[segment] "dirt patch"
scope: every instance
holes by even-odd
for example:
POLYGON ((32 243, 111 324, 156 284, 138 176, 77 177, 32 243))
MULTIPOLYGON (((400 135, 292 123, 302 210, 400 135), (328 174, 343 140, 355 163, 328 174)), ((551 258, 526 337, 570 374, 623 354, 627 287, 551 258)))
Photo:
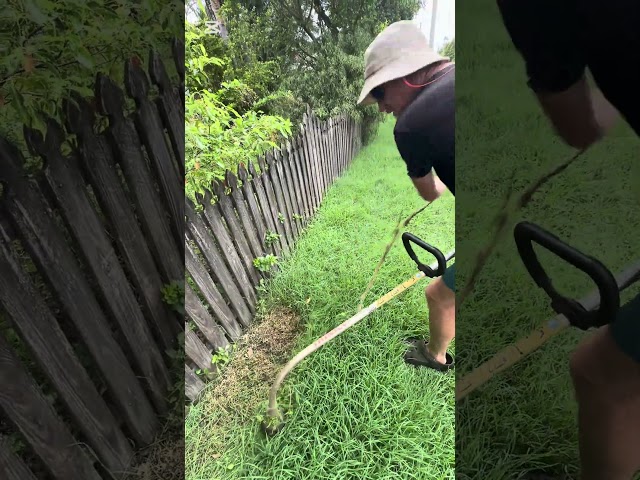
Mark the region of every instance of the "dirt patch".
POLYGON ((184 480, 184 458, 185 454, 184 435, 184 423, 174 419, 166 424, 161 432, 153 443, 136 454, 136 464, 123 476, 122 480, 184 480))
POLYGON ((259 405, 267 399, 268 392, 280 369, 290 358, 290 353, 301 328, 299 316, 289 309, 280 308, 271 312, 259 323, 251 327, 239 341, 229 364, 224 367, 215 386, 206 393, 200 401, 204 410, 203 414, 210 422, 208 428, 214 429, 222 441, 226 436, 225 432, 230 432, 235 425, 253 420, 259 405))

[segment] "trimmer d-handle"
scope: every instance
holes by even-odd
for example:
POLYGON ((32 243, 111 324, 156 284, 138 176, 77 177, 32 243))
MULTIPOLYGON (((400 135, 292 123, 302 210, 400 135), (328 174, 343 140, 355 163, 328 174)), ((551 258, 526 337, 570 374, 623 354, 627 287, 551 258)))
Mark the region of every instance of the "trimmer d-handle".
POLYGON ((418 269, 428 277, 432 278, 440 276, 444 274, 447 260, 442 252, 437 248, 425 242, 409 232, 403 232, 402 237, 403 243, 407 252, 411 258, 417 265, 418 269), (411 245, 411 241, 430 253, 436 258, 438 265, 435 270, 428 266, 420 262, 411 245))
POLYGON ((570 324, 583 330, 608 324, 614 321, 620 305, 620 297, 617 283, 612 273, 600 262, 595 258, 585 255, 535 224, 528 222, 521 222, 514 228, 514 236, 519 254, 529 273, 539 287, 543 289, 551 299, 551 306, 556 313, 564 315, 568 320, 570 324), (588 274, 598 287, 600 298, 600 305, 596 310, 588 311, 576 300, 562 296, 553 286, 551 280, 548 276, 538 260, 533 248, 534 241, 580 270, 588 274))

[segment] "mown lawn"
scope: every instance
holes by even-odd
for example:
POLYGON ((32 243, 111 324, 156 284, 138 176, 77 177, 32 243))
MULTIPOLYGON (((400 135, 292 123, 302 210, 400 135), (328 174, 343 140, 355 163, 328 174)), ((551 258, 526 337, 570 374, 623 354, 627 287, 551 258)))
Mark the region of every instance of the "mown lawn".
MULTIPOLYGON (((200 404, 190 410, 186 423, 186 479, 307 480, 407 480, 454 479, 454 375, 409 367, 403 362, 404 337, 428 334, 425 279, 310 356, 291 373, 282 391, 286 404, 291 397, 292 412, 283 431, 269 440, 260 433, 257 415, 263 413, 268 389, 278 370, 271 365, 266 376, 254 374, 267 362, 281 367, 292 355, 357 312, 360 295, 364 292, 397 222, 424 205, 405 173, 405 167, 393 144, 392 119, 382 125, 377 140, 362 150, 344 176, 331 187, 318 214, 277 276, 268 284, 262 297, 261 322, 289 339, 292 331, 300 332, 293 340, 293 351, 270 356, 268 347, 281 349, 283 343, 268 337, 268 328, 253 335, 241 349, 237 362, 227 365, 227 376, 244 368, 242 388, 229 379, 224 388, 209 387, 200 404), (280 313, 282 306, 292 310, 294 318, 280 313), (265 359, 246 366, 257 357, 265 359)), ((455 247, 455 201, 449 192, 416 217, 407 229, 445 252, 455 247)), ((399 239, 391 250, 364 304, 370 303, 418 272, 399 239)), ((418 254, 426 264, 434 261, 426 252, 418 254)))
MULTIPOLYGON (((640 162, 638 158, 640 142, 623 123, 610 138, 592 149, 576 164, 544 186, 525 209, 509 223, 509 230, 483 271, 473 295, 467 298, 457 318, 458 378, 512 342, 532 331, 553 314, 544 291, 537 289, 518 256, 512 234, 515 221, 528 220, 541 225, 588 254, 596 256, 615 273, 640 256, 637 237, 640 162)), ((556 139, 527 88, 523 65, 504 29, 494 0, 479 0, 458 9, 457 68, 457 251, 460 287, 465 282, 479 249, 489 241, 493 220, 508 189, 512 171, 516 193, 574 153, 556 139)), ((578 468, 576 409, 568 371, 569 354, 586 334, 573 328, 545 345, 534 354, 498 376, 457 406, 456 439, 457 443, 456 470, 458 479, 516 479, 523 473, 540 468, 556 475, 566 471, 574 478, 578 468)), ((589 278, 538 248, 539 256, 560 290, 580 299, 594 288, 589 278)), ((623 300, 639 290, 637 286, 622 294, 623 300)))

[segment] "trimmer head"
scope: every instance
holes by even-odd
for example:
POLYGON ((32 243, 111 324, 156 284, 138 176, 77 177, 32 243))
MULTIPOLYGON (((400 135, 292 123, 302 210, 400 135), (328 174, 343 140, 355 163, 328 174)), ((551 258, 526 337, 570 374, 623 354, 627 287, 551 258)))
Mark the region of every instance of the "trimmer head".
POLYGON ((284 416, 279 409, 275 408, 276 409, 268 409, 265 419, 261 423, 261 427, 265 434, 269 437, 273 437, 282 430, 285 424, 284 420, 284 416))

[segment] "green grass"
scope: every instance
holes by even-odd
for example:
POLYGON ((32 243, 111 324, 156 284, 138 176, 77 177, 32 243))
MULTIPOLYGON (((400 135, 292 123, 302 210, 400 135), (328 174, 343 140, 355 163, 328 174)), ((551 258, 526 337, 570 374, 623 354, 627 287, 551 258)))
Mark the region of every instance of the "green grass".
MULTIPOLYGON (((538 290, 518 257, 512 233, 516 220, 536 222, 579 249, 602 260, 615 274, 638 256, 637 230, 639 181, 638 138, 622 123, 610 138, 593 148, 576 164, 547 184, 509 225, 509 230, 488 262, 474 291, 459 311, 457 324, 458 378, 502 348, 533 330, 553 314, 543 290, 538 290)), ((507 191, 509 175, 515 169, 515 191, 519 191, 574 152, 557 140, 527 87, 523 64, 512 45, 501 22, 495 0, 479 0, 458 9, 457 68, 457 231, 458 285, 463 286, 479 249, 488 243, 492 221, 507 191)), ((548 342, 534 354, 493 379, 457 406, 456 443, 456 470, 458 479, 512 479, 524 472, 540 468, 556 474, 566 470, 574 477, 578 469, 576 409, 568 371, 568 357, 586 333, 573 329, 548 342)), ((540 258, 561 291, 579 298, 593 289, 590 279, 538 248, 540 258)), ((637 286, 622 295, 623 300, 638 290, 637 286)))
MULTIPOLYGON (((428 334, 427 311, 424 290, 429 280, 423 280, 308 357, 288 376, 286 388, 295 401, 284 430, 270 440, 259 433, 257 415, 265 411, 250 404, 245 418, 225 418, 234 425, 232 434, 223 440, 215 425, 222 412, 212 413, 207 408, 207 392, 200 404, 192 408, 186 420, 186 479, 307 480, 363 480, 454 479, 454 376, 407 366, 402 359, 405 337, 428 334), (211 452, 218 451, 214 460, 211 452)), ((392 138, 393 121, 386 121, 375 141, 360 152, 347 173, 332 186, 313 222, 298 243, 297 248, 268 287, 263 300, 263 311, 287 305, 298 312, 305 328, 294 349, 295 353, 357 312, 359 297, 363 293, 398 221, 424 205, 410 181, 392 138)), ((455 247, 454 198, 448 193, 415 218, 407 230, 446 252, 455 247)), ((399 239, 391 250, 366 301, 365 306, 418 272, 399 239)), ((426 264, 434 260, 428 253, 417 253, 426 264)))

